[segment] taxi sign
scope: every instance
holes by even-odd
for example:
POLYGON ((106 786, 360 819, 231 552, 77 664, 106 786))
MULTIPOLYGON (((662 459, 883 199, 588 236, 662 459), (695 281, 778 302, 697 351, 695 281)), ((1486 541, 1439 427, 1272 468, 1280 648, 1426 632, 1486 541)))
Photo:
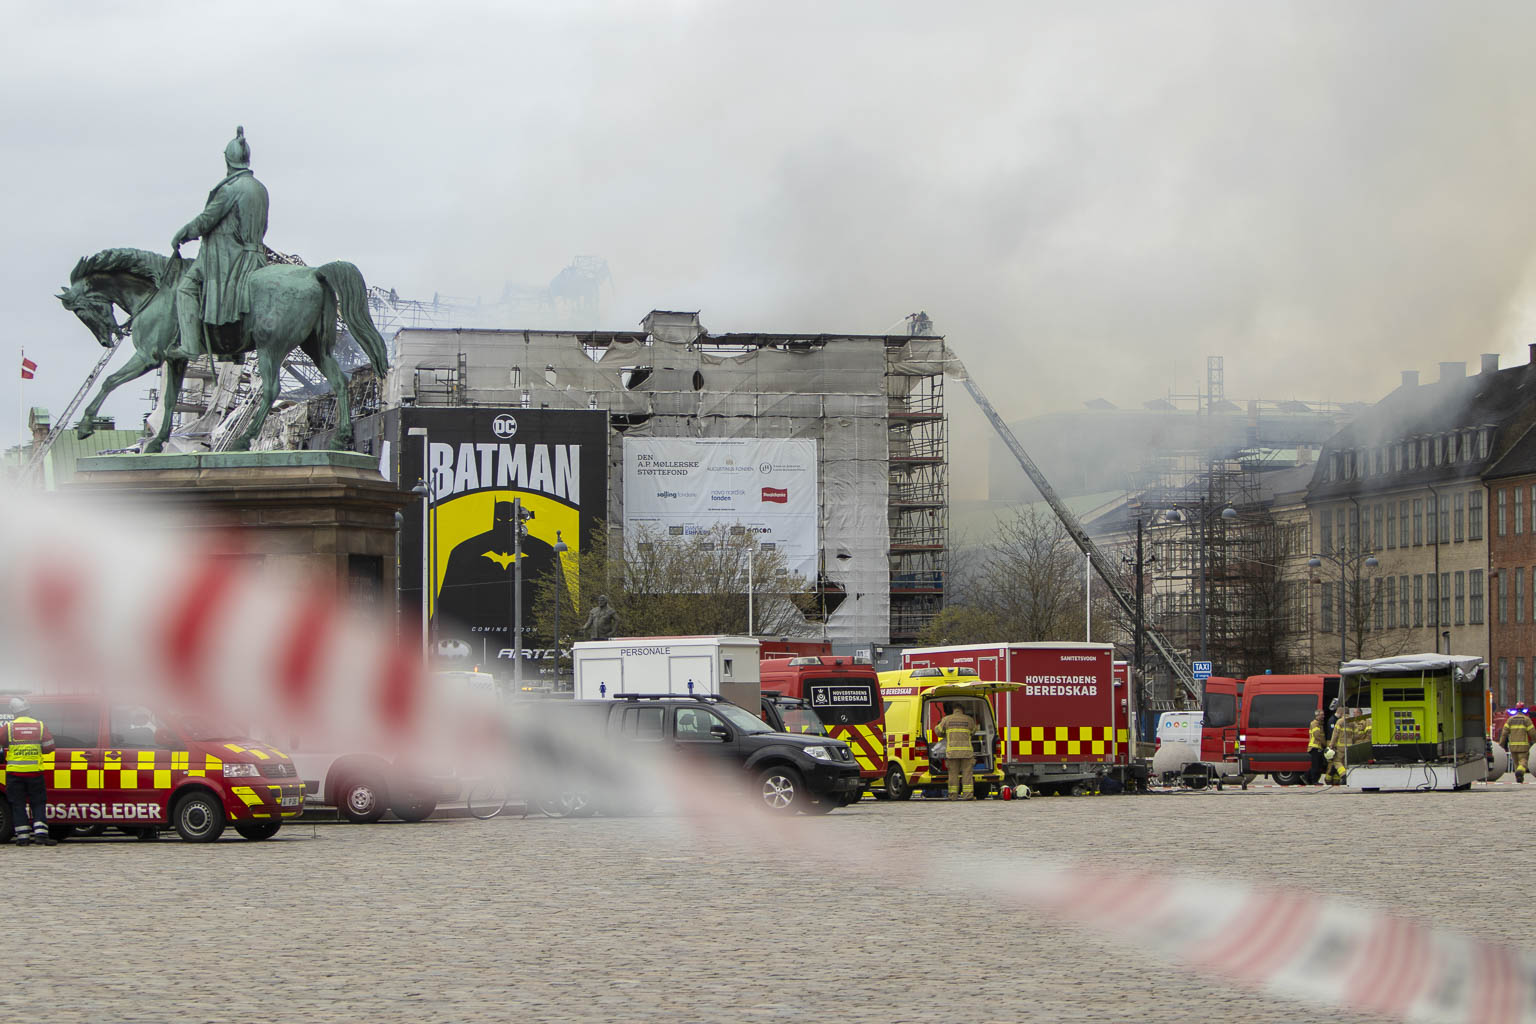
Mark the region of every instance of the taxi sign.
POLYGON ((1212 661, 1194 661, 1192 664, 1192 674, 1195 679, 1208 679, 1212 674, 1212 661))

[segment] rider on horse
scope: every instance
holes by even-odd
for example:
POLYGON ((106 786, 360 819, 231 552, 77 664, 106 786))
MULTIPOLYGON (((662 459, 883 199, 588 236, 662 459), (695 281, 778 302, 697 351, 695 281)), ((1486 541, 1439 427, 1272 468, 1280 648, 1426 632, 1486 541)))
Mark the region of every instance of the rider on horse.
POLYGON ((182 275, 176 292, 179 344, 164 355, 168 359, 190 359, 212 350, 212 336, 205 336, 203 324, 215 329, 227 323, 238 323, 251 308, 249 278, 251 272, 266 265, 264 238, 268 217, 268 191, 250 172, 250 151, 240 126, 235 137, 224 149, 227 175, 210 193, 204 211, 177 232, 172 241, 173 252, 189 239, 202 238, 200 249, 190 268, 182 275))

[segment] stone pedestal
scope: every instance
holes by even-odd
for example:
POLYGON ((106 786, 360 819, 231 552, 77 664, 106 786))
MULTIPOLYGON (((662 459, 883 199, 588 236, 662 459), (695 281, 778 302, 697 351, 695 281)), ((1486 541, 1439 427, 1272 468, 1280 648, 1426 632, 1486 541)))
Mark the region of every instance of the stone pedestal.
POLYGON ((236 529, 242 554, 334 578, 342 591, 392 607, 397 589, 397 513, 416 498, 382 477, 375 457, 333 450, 100 456, 81 459, 69 491, 111 501, 153 501, 188 515, 192 530, 220 535, 236 529))

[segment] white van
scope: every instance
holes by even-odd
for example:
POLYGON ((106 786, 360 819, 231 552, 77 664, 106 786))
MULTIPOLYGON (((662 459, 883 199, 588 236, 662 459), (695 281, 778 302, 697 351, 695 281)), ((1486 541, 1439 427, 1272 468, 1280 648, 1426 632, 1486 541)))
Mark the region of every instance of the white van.
POLYGON ((1186 765, 1201 761, 1201 742, 1203 723, 1203 711, 1179 712, 1161 712, 1156 729, 1156 748, 1152 763, 1152 771, 1155 778, 1162 778, 1165 774, 1182 772, 1186 765))

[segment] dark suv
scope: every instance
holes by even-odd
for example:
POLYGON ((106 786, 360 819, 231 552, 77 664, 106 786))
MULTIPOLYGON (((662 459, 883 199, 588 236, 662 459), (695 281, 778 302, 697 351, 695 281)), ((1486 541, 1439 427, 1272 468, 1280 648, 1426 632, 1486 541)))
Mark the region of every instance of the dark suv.
POLYGON ((745 773, 757 798, 773 811, 820 814, 842 805, 861 788, 860 768, 847 743, 821 735, 802 735, 782 732, 749 711, 717 697, 687 697, 625 694, 609 701, 574 701, 574 705, 606 708, 607 736, 630 742, 661 742, 686 755, 726 765, 745 773))

